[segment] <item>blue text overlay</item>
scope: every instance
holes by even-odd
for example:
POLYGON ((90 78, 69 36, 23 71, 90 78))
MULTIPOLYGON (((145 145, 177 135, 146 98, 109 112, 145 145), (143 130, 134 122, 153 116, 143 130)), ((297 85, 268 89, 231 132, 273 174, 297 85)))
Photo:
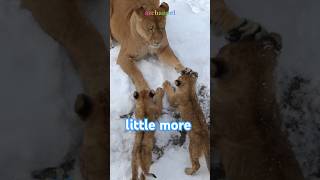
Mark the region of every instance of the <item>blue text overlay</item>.
POLYGON ((183 122, 161 122, 158 124, 157 124, 154 122, 149 122, 148 119, 139 120, 132 118, 128 118, 130 119, 126 119, 125 128, 128 131, 153 131, 157 130, 164 131, 183 131, 181 130, 189 131, 192 129, 192 125, 191 123, 187 121, 183 122))

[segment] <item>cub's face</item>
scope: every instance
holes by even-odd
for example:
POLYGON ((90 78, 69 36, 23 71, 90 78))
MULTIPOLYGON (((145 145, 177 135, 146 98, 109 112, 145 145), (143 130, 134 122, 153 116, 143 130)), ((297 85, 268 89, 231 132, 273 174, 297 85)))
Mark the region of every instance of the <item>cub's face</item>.
POLYGON ((163 3, 156 9, 149 9, 142 7, 139 8, 134 11, 133 16, 132 18, 135 19, 135 27, 134 27, 141 38, 147 43, 150 48, 159 48, 164 37, 166 21, 166 16, 160 15, 150 15, 149 13, 156 11, 159 12, 168 12, 169 8, 168 4, 164 3, 163 3))
POLYGON ((150 117, 154 114, 155 105, 153 97, 155 96, 155 92, 152 90, 143 90, 139 92, 135 91, 133 95, 133 96, 136 101, 135 105, 136 111, 136 115, 137 119, 141 119, 145 118, 150 117))
POLYGON ((273 75, 274 70, 277 62, 277 57, 279 49, 281 49, 281 43, 277 34, 272 34, 258 41, 250 40, 244 40, 236 43, 232 43, 227 45, 220 50, 216 58, 211 59, 211 77, 214 79, 215 85, 213 85, 214 88, 218 88, 218 86, 226 90, 234 89, 239 90, 250 89, 250 91, 254 89, 257 85, 265 83, 265 81, 272 81, 273 75))
POLYGON ((262 59, 258 57, 257 48, 255 48, 254 43, 246 43, 241 43, 228 45, 220 50, 219 55, 215 58, 211 59, 211 76, 213 79, 214 84, 212 86, 214 90, 214 94, 216 89, 220 88, 234 92, 235 91, 239 92, 249 88, 254 84, 257 78, 261 76, 265 72, 264 68, 270 65, 262 62, 262 59))

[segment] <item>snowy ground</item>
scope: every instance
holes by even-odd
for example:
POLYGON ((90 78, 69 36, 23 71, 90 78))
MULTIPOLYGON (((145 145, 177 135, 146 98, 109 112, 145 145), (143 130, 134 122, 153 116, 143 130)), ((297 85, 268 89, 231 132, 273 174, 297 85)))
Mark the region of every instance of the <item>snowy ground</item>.
MULTIPOLYGON (((202 86, 207 87, 202 94, 201 98, 203 99, 202 104, 208 117, 209 111, 209 95, 210 69, 209 65, 210 49, 210 40, 209 11, 210 7, 209 0, 171 0, 166 2, 168 2, 171 10, 176 10, 176 16, 167 16, 167 25, 166 27, 169 41, 175 53, 185 66, 189 67, 199 73, 198 86, 199 92, 202 86)), ((133 144, 134 133, 124 132, 125 120, 118 116, 129 113, 133 107, 133 100, 132 95, 135 89, 134 86, 127 76, 116 63, 120 47, 118 46, 110 50, 110 107, 111 117, 110 124, 111 144, 110 148, 111 172, 111 180, 128 180, 131 176, 131 152, 133 144)), ((179 133, 175 132, 169 133, 164 133, 156 132, 157 146, 162 147, 164 152, 163 156, 160 159, 154 158, 155 162, 151 165, 151 171, 157 175, 158 179, 173 180, 179 179, 190 180, 205 180, 210 178, 203 158, 201 162, 202 167, 196 175, 191 177, 184 174, 184 168, 190 165, 187 147, 188 141, 182 147, 173 145, 170 143, 173 137, 179 133)), ((144 76, 151 88, 155 89, 161 86, 165 80, 174 81, 179 75, 171 68, 159 62, 157 59, 149 58, 138 63, 138 67, 142 70, 144 76)), ((165 100, 164 105, 164 109, 168 109, 168 104, 165 100)), ((163 118, 172 119, 170 115, 164 115, 163 118)), ((153 157, 158 157, 156 152, 153 157)))
MULTIPOLYGON (((307 180, 320 180, 320 144, 319 140, 320 134, 320 76, 319 72, 320 62, 319 42, 320 36, 319 10, 320 4, 318 0, 301 1, 297 0, 284 0, 280 1, 276 0, 244 0, 240 1, 234 0, 226 0, 226 3, 240 16, 249 18, 264 25, 268 30, 280 33, 283 39, 283 50, 279 60, 278 76, 279 98, 284 119, 284 127, 289 133, 289 138, 302 168, 305 176, 307 180)), ((215 53, 223 44, 223 40, 214 38, 215 43, 213 49, 215 53)))
MULTIPOLYGON (((30 12, 19 8, 19 0, 0 0, 0 80, 1 84, 0 93, 0 112, 1 116, 0 121, 0 180, 30 180, 30 173, 32 170, 44 168, 51 166, 56 166, 62 162, 68 151, 78 145, 81 140, 82 125, 80 121, 73 112, 73 105, 76 95, 82 91, 81 84, 69 59, 64 49, 43 31, 33 19, 30 12)), ((98 17, 105 19, 104 15, 94 5, 90 5, 84 8, 89 17, 94 18, 94 22, 99 25, 100 30, 106 29, 100 25, 106 24, 101 22, 98 17)), ((80 180, 78 176, 78 170, 73 174, 76 174, 73 179, 80 180)), ((100 4, 96 4, 100 9, 107 6, 100 4)))

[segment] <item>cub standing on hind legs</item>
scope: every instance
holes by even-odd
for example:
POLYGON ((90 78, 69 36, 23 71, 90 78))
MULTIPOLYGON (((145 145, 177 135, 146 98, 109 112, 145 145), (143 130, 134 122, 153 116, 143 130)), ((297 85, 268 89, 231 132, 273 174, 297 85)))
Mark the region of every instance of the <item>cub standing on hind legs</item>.
POLYGON ((150 89, 142 74, 134 63, 148 55, 156 55, 163 62, 175 68, 178 73, 185 69, 191 71, 190 69, 184 67, 174 53, 169 44, 167 37, 165 28, 166 22, 166 16, 146 16, 144 12, 148 11, 169 12, 169 7, 167 3, 163 3, 159 6, 159 0, 111 0, 110 5, 110 31, 112 40, 115 40, 120 43, 121 47, 117 62, 125 73, 131 78, 138 92, 144 89, 150 89))
POLYGON ((210 152, 209 148, 210 144, 208 127, 205 121, 204 115, 198 101, 196 90, 197 73, 194 72, 190 73, 184 73, 174 82, 177 87, 175 91, 168 81, 164 81, 163 87, 168 96, 168 99, 171 106, 176 107, 178 111, 181 115, 182 120, 189 121, 192 123, 192 127, 191 131, 187 132, 188 136, 190 139, 189 150, 192 166, 191 168, 185 168, 185 173, 189 175, 193 175, 200 167, 199 159, 203 153, 204 154, 208 170, 210 171, 210 158, 209 156, 210 152))
POLYGON ((80 12, 78 0, 22 0, 22 7, 29 9, 32 13, 33 17, 46 32, 66 49, 71 58, 71 60, 77 71, 83 84, 86 96, 78 96, 78 108, 77 113, 81 115, 86 121, 83 144, 81 148, 81 173, 83 178, 87 180, 102 180, 107 179, 107 118, 109 118, 108 112, 106 108, 108 86, 109 82, 108 73, 108 62, 106 50, 103 37, 84 15, 80 12), (91 102, 91 106, 85 104, 79 105, 79 102, 91 102))
MULTIPOLYGON (((143 132, 145 131, 138 131, 135 135, 135 139, 134 146, 132 152, 132 180, 141 180, 145 180, 145 176, 152 176, 155 178, 157 177, 153 174, 149 172, 152 161, 152 153, 154 142, 154 137, 155 131, 143 132), (142 172, 140 175, 140 179, 138 177, 138 170, 141 166, 142 172)), ((137 120, 142 120, 146 117, 149 121, 154 121, 158 119, 161 115, 162 111, 162 101, 164 93, 163 89, 159 88, 155 91, 157 92, 147 90, 143 90, 139 92, 134 92, 134 97, 136 101, 135 106, 136 112, 135 110, 135 115, 137 120)))
MULTIPOLYGON (((239 17, 230 9, 228 7, 224 0, 212 0, 211 17, 211 28, 215 36, 224 36, 228 42, 237 42, 241 40, 250 36, 251 37, 256 40, 258 40, 264 37, 268 34, 264 27, 263 27, 258 23, 254 22, 249 19, 239 17)), ((214 142, 214 138, 211 138, 211 152, 216 151, 213 147, 214 142)), ((215 125, 215 121, 213 121, 210 131, 212 135, 214 130, 215 125)), ((211 117, 215 117, 212 110, 214 108, 220 108, 211 106, 211 117)), ((214 163, 213 159, 214 157, 212 153, 211 158, 211 163, 214 163)), ((211 68, 211 75, 213 71, 211 68)), ((217 44, 214 42, 214 46, 217 44)), ((212 104, 213 101, 209 102, 212 104)), ((214 49, 217 47, 212 47, 214 49)), ((213 87, 215 85, 210 85, 213 87)), ((212 67, 213 69, 216 67, 212 67)))
POLYGON ((213 135, 215 147, 219 150, 227 179, 238 180, 304 180, 303 175, 286 136, 281 127, 281 119, 279 107, 276 98, 276 89, 274 76, 274 72, 277 61, 277 52, 281 49, 280 36, 272 33, 258 41, 251 39, 246 39, 236 43, 229 44, 222 48, 216 58, 212 62, 214 83, 213 90, 213 100, 214 128, 213 135))

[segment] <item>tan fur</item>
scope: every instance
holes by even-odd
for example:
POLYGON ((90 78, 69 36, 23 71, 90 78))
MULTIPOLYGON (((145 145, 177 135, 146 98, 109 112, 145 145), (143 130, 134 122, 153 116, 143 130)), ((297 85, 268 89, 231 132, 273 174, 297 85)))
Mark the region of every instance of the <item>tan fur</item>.
MULTIPOLYGON (((145 132, 141 131, 140 132, 136 132, 134 146, 132 152, 132 180, 140 180, 145 180, 145 176, 152 175, 149 172, 152 160, 152 153, 154 142, 154 131, 145 132), (140 174, 140 179, 139 179, 138 174, 138 170, 140 166, 142 170, 142 174, 140 174)), ((136 119, 141 120, 147 118, 151 122, 157 120, 161 116, 162 108, 162 101, 164 93, 163 89, 158 88, 155 93, 154 97, 150 97, 148 89, 141 91, 136 99, 136 110, 135 115, 136 113, 136 119)))
POLYGON ((239 17, 230 10, 225 3, 224 0, 213 0, 212 2, 213 4, 211 10, 211 18, 213 22, 214 27, 214 31, 218 33, 219 30, 223 32, 224 33, 226 33, 233 28, 239 25, 240 17, 239 17))
POLYGON ((96 180, 107 179, 107 155, 106 151, 107 147, 107 125, 106 121, 109 116, 107 113, 106 104, 107 85, 109 84, 108 73, 108 62, 105 45, 102 36, 83 14, 80 12, 77 0, 22 0, 22 6, 30 10, 34 18, 47 33, 64 47, 65 47, 71 59, 79 74, 84 86, 85 91, 92 99, 94 106, 91 114, 87 119, 87 123, 85 129, 84 141, 82 149, 82 167, 81 172, 86 180, 96 180))
POLYGON ((281 129, 281 120, 278 105, 276 99, 274 73, 276 62, 276 54, 274 41, 270 39, 265 39, 260 41, 243 40, 242 42, 230 44, 221 49, 218 55, 214 60, 212 65, 216 71, 221 71, 212 75, 218 75, 213 82, 213 94, 212 109, 214 118, 213 135, 215 146, 221 156, 222 162, 228 179, 237 180, 302 180, 303 176, 289 143, 285 135, 281 129))
POLYGON ((121 47, 117 62, 125 73, 131 78, 138 92, 144 89, 150 89, 142 74, 134 63, 148 55, 156 55, 163 62, 175 68, 178 72, 182 71, 184 67, 175 55, 169 45, 165 29, 166 21, 166 16, 145 16, 144 14, 146 10, 168 11, 169 7, 166 3, 162 3, 159 7, 159 0, 111 0, 110 5, 110 29, 112 38, 120 43, 121 47))
POLYGON ((88 117, 86 117, 86 123, 84 131, 84 136, 83 143, 81 148, 80 161, 80 168, 82 176, 87 180, 97 180, 104 179, 108 178, 107 171, 108 166, 107 157, 108 156, 107 151, 108 146, 107 143, 107 135, 108 137, 107 127, 109 115, 107 113, 107 109, 108 105, 106 100, 107 92, 105 93, 101 93, 96 96, 92 97, 92 109, 88 117))
POLYGON ((188 74, 180 76, 176 82, 179 81, 180 84, 176 84, 177 86, 175 91, 168 81, 164 82, 163 87, 168 96, 168 99, 171 106, 177 107, 178 112, 181 114, 181 118, 186 121, 190 121, 192 124, 192 130, 187 133, 190 139, 189 150, 190 157, 192 165, 192 168, 186 168, 185 171, 186 174, 191 175, 195 173, 200 167, 199 159, 203 153, 206 159, 208 170, 210 170, 210 161, 209 156, 210 152, 209 147, 210 145, 208 128, 201 108, 198 102, 198 99, 196 93, 196 79, 198 78, 193 75, 188 74))

